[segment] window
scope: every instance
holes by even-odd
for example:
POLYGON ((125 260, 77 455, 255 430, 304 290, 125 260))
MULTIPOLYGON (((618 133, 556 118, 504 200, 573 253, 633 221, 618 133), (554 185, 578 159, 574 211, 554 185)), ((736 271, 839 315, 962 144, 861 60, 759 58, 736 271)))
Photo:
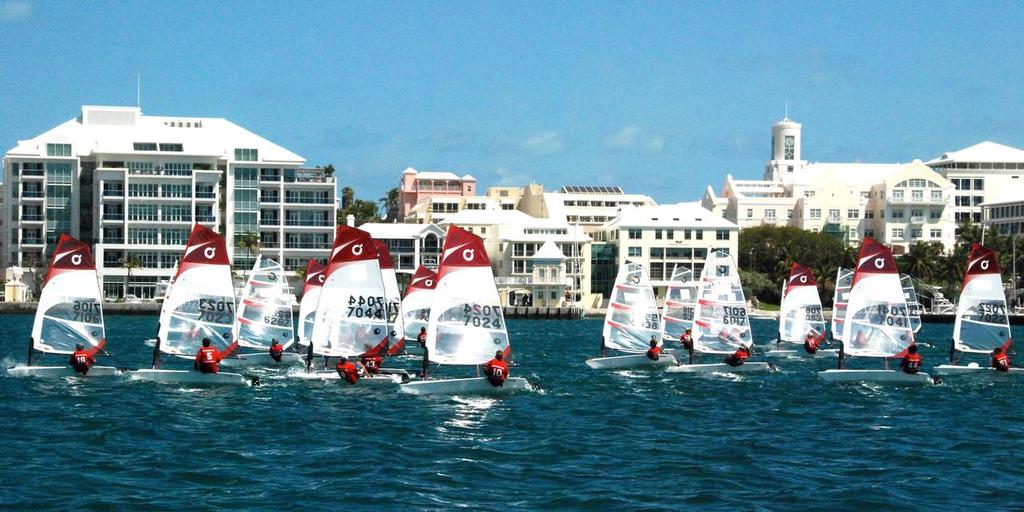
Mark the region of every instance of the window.
POLYGON ((48 143, 46 146, 47 152, 47 156, 54 157, 71 157, 71 144, 52 144, 48 143))
POLYGON ((730 234, 728 230, 716 230, 716 240, 729 240, 730 238, 730 234))
POLYGON ((859 209, 848 209, 847 214, 847 218, 850 219, 859 219, 860 215, 859 209))
POLYGON ((784 139, 784 160, 793 160, 795 157, 795 137, 791 135, 787 135, 784 139))
POLYGON ((912 229, 910 238, 914 239, 921 238, 923 235, 923 230, 919 228, 912 229))
POLYGON ((930 232, 930 237, 933 238, 941 238, 942 236, 942 230, 940 229, 931 229, 930 232))
POLYGON ((642 255, 642 248, 640 247, 636 247, 630 246, 632 247, 628 247, 628 256, 631 257, 641 257, 642 255))
POLYGON ((983 201, 983 196, 977 195, 976 196, 972 196, 972 206, 976 206, 980 205, 983 201))
POLYGON ((191 186, 187 184, 164 184, 162 188, 163 197, 174 198, 190 198, 192 194, 191 186))
POLYGON ((754 214, 754 210, 752 208, 748 208, 746 212, 746 215, 748 219, 751 218, 753 218, 754 214))
POLYGON ((695 233, 695 239, 698 240, 702 240, 703 238, 703 231, 701 230, 696 230, 695 233))
POLYGON ((923 210, 919 209, 914 209, 912 210, 911 211, 911 216, 914 217, 923 217, 923 210))
POLYGON ((183 152, 183 145, 179 143, 159 143, 159 151, 174 152, 183 152))
POLYGON ((776 216, 776 210, 774 209, 766 209, 765 212, 765 218, 769 220, 775 220, 776 216))
POLYGON ((896 219, 903 219, 905 215, 905 211, 901 209, 896 209, 891 211, 891 218, 896 219))
POLYGON ((903 228, 893 228, 892 231, 892 235, 894 239, 903 239, 904 237, 905 232, 903 228))
POLYGON ((891 199, 895 201, 902 201, 903 199, 903 191, 901 190, 893 190, 891 195, 891 199))
POLYGON ((828 214, 828 218, 829 222, 838 222, 838 220, 840 216, 840 210, 838 209, 829 209, 828 214))
POLYGON ((941 218, 941 210, 940 210, 933 209, 929 211, 929 218, 933 220, 936 220, 941 218))
POLYGON ((128 220, 133 221, 157 221, 158 219, 157 206, 153 204, 131 204, 128 208, 128 220))
POLYGON ((661 229, 655 229, 655 239, 660 240, 663 238, 663 230, 661 229))
POLYGON ((865 213, 865 219, 873 219, 874 217, 874 211, 872 210, 866 210, 865 213))
POLYGON ((684 230, 684 239, 686 240, 690 240, 692 237, 692 230, 688 229, 684 230))
POLYGON ((921 190, 912 190, 912 201, 916 202, 920 202, 923 201, 923 191, 921 190))
POLYGON ((874 238, 874 230, 872 229, 865 229, 864 234, 865 232, 865 236, 870 238, 874 238))
POLYGON ((164 205, 162 208, 162 220, 176 222, 191 221, 191 207, 188 205, 164 205))
MULTIPOLYGON (((984 190, 984 180, 979 178, 977 178, 973 180, 973 190, 977 190, 979 191, 984 190)), ((70 148, 68 151, 69 154, 66 156, 70 156, 70 148)))
POLYGON ((804 196, 807 198, 811 198, 815 197, 815 191, 813 190, 807 190, 804 192, 804 196))
POLYGON ((787 219, 792 219, 793 217, 793 209, 787 209, 787 219))
POLYGON ((943 200, 942 195, 942 191, 940 190, 934 190, 932 191, 931 192, 931 200, 934 202, 942 202, 943 200))
POLYGON ((155 184, 151 184, 129 183, 129 197, 157 197, 158 186, 155 184))
POLYGON ((629 229, 628 232, 628 238, 631 239, 641 239, 642 237, 642 231, 639 229, 629 229))
POLYGON ((157 143, 140 142, 136 142, 132 144, 135 151, 157 151, 157 143))
POLYGON ((670 240, 674 239, 674 230, 669 229, 667 230, 666 231, 666 238, 670 240))
POLYGON ((128 244, 157 244, 157 229, 153 228, 128 228, 128 244))
POLYGON ((816 220, 821 218, 821 209, 816 208, 812 208, 811 210, 810 208, 810 217, 812 220, 816 220))
POLYGON ((236 148, 234 151, 235 161, 258 161, 258 150, 254 148, 236 148))

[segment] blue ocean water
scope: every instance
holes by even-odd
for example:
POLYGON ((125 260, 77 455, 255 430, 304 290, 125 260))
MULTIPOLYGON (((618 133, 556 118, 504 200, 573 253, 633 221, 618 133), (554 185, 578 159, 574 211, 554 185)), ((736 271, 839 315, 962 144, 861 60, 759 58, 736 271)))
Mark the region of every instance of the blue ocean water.
MULTIPOLYGON (((4 434, 0 451, 0 510, 48 510, 238 510, 375 509, 448 510, 456 508, 511 510, 783 510, 806 509, 877 510, 1020 509, 1024 494, 1021 464, 1024 378, 993 384, 960 382, 922 388, 825 384, 813 372, 835 365, 831 358, 780 360, 780 373, 747 377, 695 376, 638 371, 592 371, 583 364, 599 344, 601 321, 509 321, 517 366, 513 372, 539 385, 542 391, 501 398, 418 397, 268 378, 263 386, 246 389, 192 389, 119 380, 51 381, 0 376, 0 413, 4 434)), ((108 344, 117 366, 146 366, 151 350, 142 343, 155 329, 156 317, 108 316, 108 344)), ((0 352, 5 367, 23 360, 32 317, 13 315, 0 317, 4 334, 0 352)), ((924 350, 926 367, 943 362, 952 325, 928 324, 919 339, 937 344, 924 350)), ((754 320, 755 340, 774 339, 775 322, 754 320)), ((414 368, 416 359, 396 362, 414 368)))

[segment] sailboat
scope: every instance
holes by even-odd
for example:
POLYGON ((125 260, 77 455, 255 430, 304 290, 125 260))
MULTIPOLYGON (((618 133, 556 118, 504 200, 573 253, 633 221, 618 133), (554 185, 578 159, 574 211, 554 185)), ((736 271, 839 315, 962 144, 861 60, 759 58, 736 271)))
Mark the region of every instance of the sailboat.
MULTIPOLYGON (((510 357, 511 349, 501 306, 489 260, 481 238, 452 224, 448 230, 439 266, 437 282, 428 320, 426 345, 430 361, 446 365, 479 366, 490 360, 498 351, 504 352, 506 363, 510 357)), ((509 377, 501 387, 495 387, 484 377, 433 379, 408 382, 401 385, 400 392, 412 394, 504 394, 532 388, 525 378, 509 377)))
POLYGON ((797 344, 802 347, 808 335, 824 337, 826 328, 816 281, 811 268, 805 265, 794 262, 791 266, 789 277, 784 284, 780 309, 780 316, 776 348, 765 353, 773 356, 807 354, 803 349, 782 348, 782 344, 797 344))
POLYGON ((676 358, 671 354, 664 352, 658 360, 652 360, 645 354, 650 348, 650 339, 657 339, 660 346, 662 338, 658 307, 647 270, 643 265, 627 260, 620 265, 613 288, 605 318, 602 336, 602 353, 606 348, 630 354, 626 355, 593 358, 585 361, 589 367, 595 369, 612 369, 634 367, 664 367, 676 364, 676 358))
POLYGON ((900 274, 901 284, 903 286, 904 296, 907 303, 909 317, 912 329, 915 334, 919 332, 922 326, 922 321, 921 316, 922 310, 922 306, 918 299, 912 277, 907 274, 900 274))
MULTIPOLYGON (((680 344, 681 337, 688 329, 692 329, 698 289, 697 283, 693 279, 693 271, 680 265, 675 265, 669 284, 666 291, 665 300, 662 311, 661 336, 662 343, 673 344, 680 344)), ((666 351, 674 356, 678 360, 685 354, 688 358, 688 353, 682 349, 674 348, 666 351)))
POLYGON ((224 359, 224 366, 262 366, 266 367, 295 365, 303 363, 300 355, 287 350, 295 341, 292 313, 293 296, 283 267, 277 261, 258 255, 239 301, 234 328, 234 338, 240 347, 254 349, 256 352, 240 353, 235 357, 224 359), (281 361, 276 361, 268 354, 271 343, 276 339, 282 346, 281 361))
POLYGON ((222 357, 227 358, 239 347, 233 336, 235 304, 234 289, 226 244, 223 236, 200 224, 196 224, 189 237, 176 274, 161 309, 158 337, 154 348, 152 369, 137 370, 130 373, 131 380, 174 383, 232 385, 249 386, 251 381, 241 374, 225 372, 205 374, 194 370, 179 370, 157 369, 160 352, 191 361, 201 347, 203 338, 209 338, 222 357))
MULTIPOLYGON (((345 356, 351 359, 384 347, 388 341, 385 294, 378 257, 373 240, 367 232, 348 226, 338 226, 335 239, 317 306, 311 338, 311 354, 330 358, 345 356)), ((377 375, 360 378, 357 384, 361 386, 380 384, 391 385, 402 381, 398 375, 377 375)), ((310 380, 341 380, 338 372, 332 371, 294 373, 294 377, 310 380)))
MULTIPOLYGON (((710 254, 702 270, 694 323, 694 353, 725 355, 731 354, 741 347, 751 348, 753 341, 747 307, 737 267, 733 259, 727 252, 719 250, 710 254)), ((748 362, 738 366, 731 366, 725 363, 682 364, 668 368, 666 372, 677 373, 723 372, 734 373, 770 372, 774 367, 764 362, 748 362)))
POLYGON ((299 347, 306 348, 310 344, 315 318, 316 311, 322 287, 325 280, 327 267, 311 258, 307 265, 299 312, 299 328, 297 334, 297 343, 299 347))
MULTIPOLYGON (((843 326, 843 348, 839 354, 841 366, 845 355, 870 358, 882 358, 888 367, 888 358, 902 358, 908 348, 915 342, 900 278, 890 249, 870 238, 865 238, 861 247, 857 266, 854 273, 846 317, 843 326)), ((818 372, 821 378, 830 382, 885 382, 929 384, 933 381, 926 373, 909 374, 899 370, 880 369, 876 370, 842 368, 818 372)))
MULTIPOLYGON (((69 365, 53 366, 33 366, 33 353, 69 355, 76 351, 76 344, 82 344, 90 354, 94 355, 102 351, 106 343, 100 291, 94 261, 88 245, 63 233, 55 248, 42 289, 31 334, 27 366, 16 366, 7 370, 10 376, 61 377, 82 376, 69 365)), ((93 366, 88 370, 87 377, 113 376, 119 373, 113 366, 93 366)))
POLYGON ((398 286, 396 272, 387 244, 375 238, 374 242, 377 252, 384 289, 387 320, 389 330, 388 335, 389 342, 387 346, 388 350, 387 355, 394 355, 404 351, 405 337, 404 318, 401 308, 402 298, 398 286))
MULTIPOLYGON (((987 355, 1000 346, 1005 354, 1012 346, 1011 331, 1007 314, 1007 306, 997 254, 990 248, 974 243, 971 248, 955 319, 950 364, 939 365, 934 369, 937 373, 945 375, 966 373, 990 375, 1001 374, 993 368, 972 363, 965 365, 956 365, 957 353, 987 355)), ((1024 374, 1024 368, 1011 368, 1009 373, 1024 374)))
POLYGON ((437 279, 437 274, 426 267, 421 265, 416 271, 409 284, 402 302, 401 310, 404 316, 403 320, 405 331, 403 340, 413 340, 417 339, 422 328, 426 328, 429 322, 430 311, 437 279))
POLYGON ((854 273, 853 270, 840 267, 837 270, 837 275, 835 283, 830 333, 833 341, 842 341, 842 336, 852 282, 854 273))

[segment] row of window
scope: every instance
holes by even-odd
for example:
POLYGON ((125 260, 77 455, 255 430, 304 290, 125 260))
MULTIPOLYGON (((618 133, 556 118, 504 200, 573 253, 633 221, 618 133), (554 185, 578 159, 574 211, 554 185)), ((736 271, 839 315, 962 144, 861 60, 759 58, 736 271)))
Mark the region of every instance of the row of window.
MULTIPOLYGON (((689 260, 702 261, 706 259, 709 249, 705 248, 688 248, 668 247, 664 248, 656 247, 650 248, 650 255, 651 259, 664 259, 689 260)), ((639 258, 644 256, 644 252, 642 247, 630 246, 627 249, 627 256, 633 258, 639 258)), ((729 249, 724 247, 711 249, 711 251, 721 251, 728 253, 729 249)))
POLYGON ((985 196, 975 195, 956 195, 955 198, 955 205, 962 207, 979 206, 983 201, 985 196))
POLYGON ((986 208, 987 213, 986 218, 992 220, 1020 217, 1024 216, 1024 205, 1020 204, 1011 205, 986 208))
MULTIPOLYGON (((893 227, 891 232, 892 234, 892 238, 897 240, 904 239, 906 232, 905 228, 897 228, 893 227)), ((910 240, 923 238, 923 230, 916 228, 910 230, 910 240)), ((942 236, 942 229, 929 229, 929 237, 935 239, 940 239, 942 236)), ((866 230, 865 235, 870 237, 873 236, 873 230, 866 230)))
MULTIPOLYGON (((676 231, 682 231, 682 240, 689 240, 694 239, 699 240, 703 240, 704 236, 704 230, 699 230, 685 229, 681 230, 665 229, 654 229, 654 236, 656 240, 667 239, 671 240, 676 239, 676 231)), ((642 239, 644 230, 637 228, 632 228, 627 230, 628 239, 637 240, 642 239)), ((729 240, 731 237, 731 230, 715 230, 715 234, 716 240, 729 240)))
POLYGON ((72 157, 71 144, 63 144, 47 143, 46 148, 47 156, 52 157, 72 157))
POLYGON ((183 145, 180 143, 164 143, 142 142, 133 142, 133 149, 136 151, 151 151, 174 152, 183 152, 183 145))
POLYGON ((953 184, 956 190, 976 190, 980 191, 984 190, 984 178, 951 178, 949 181, 953 184))

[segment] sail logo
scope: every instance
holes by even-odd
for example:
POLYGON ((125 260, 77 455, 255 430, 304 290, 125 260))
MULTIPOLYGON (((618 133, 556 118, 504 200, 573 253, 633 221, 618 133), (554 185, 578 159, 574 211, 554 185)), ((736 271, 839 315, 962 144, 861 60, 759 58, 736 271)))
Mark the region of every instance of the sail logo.
POLYGON ((885 265, 885 259, 881 257, 876 257, 874 260, 874 265, 878 270, 884 269, 885 265))
MULTIPOLYGON (((66 256, 75 253, 75 250, 74 250, 56 254, 54 257, 54 263, 58 262, 66 256)), ((82 260, 81 254, 76 254, 71 258, 72 264, 77 265, 81 265, 81 258, 82 260)))
POLYGON ((428 279, 424 281, 425 286, 429 287, 433 286, 433 281, 432 279, 428 279))
POLYGON ((985 259, 980 262, 979 266, 981 270, 986 271, 989 269, 990 264, 989 260, 985 259))
POLYGON ((806 275, 801 275, 799 278, 799 282, 802 284, 806 284, 808 280, 806 275))
POLYGON ((447 260, 450 255, 463 248, 467 246, 469 244, 462 244, 460 245, 450 249, 445 250, 443 260, 447 260))
POLYGON ((335 247, 333 251, 332 252, 331 259, 333 260, 334 257, 347 247, 353 243, 353 241, 349 241, 335 247))
POLYGON ((363 252, 363 245, 361 244, 357 244, 352 247, 351 252, 354 256, 361 256, 363 252))
MULTIPOLYGON (((212 243, 212 241, 210 241, 191 247, 187 247, 185 254, 185 258, 187 258, 194 252, 199 249, 212 243)), ((204 256, 208 259, 212 259, 216 255, 215 248, 211 247, 206 247, 204 250, 204 256), (214 251, 211 256, 210 251, 214 251)))
POLYGON ((462 253, 462 257, 465 261, 470 262, 475 258, 475 249, 465 249, 462 253))
POLYGON ((216 255, 216 248, 211 246, 204 249, 204 256, 208 259, 213 259, 216 255))
POLYGON ((630 277, 631 282, 635 284, 639 284, 641 280, 639 273, 634 275, 630 277))
POLYGON ((71 257, 71 261, 73 265, 78 266, 82 264, 82 255, 80 254, 76 254, 71 257))
POLYGON ((322 273, 318 273, 320 274, 317 274, 316 278, 319 283, 322 284, 325 282, 325 277, 322 273))
POLYGON ((730 275, 729 274, 729 269, 728 265, 718 265, 716 268, 716 274, 721 277, 730 275))

